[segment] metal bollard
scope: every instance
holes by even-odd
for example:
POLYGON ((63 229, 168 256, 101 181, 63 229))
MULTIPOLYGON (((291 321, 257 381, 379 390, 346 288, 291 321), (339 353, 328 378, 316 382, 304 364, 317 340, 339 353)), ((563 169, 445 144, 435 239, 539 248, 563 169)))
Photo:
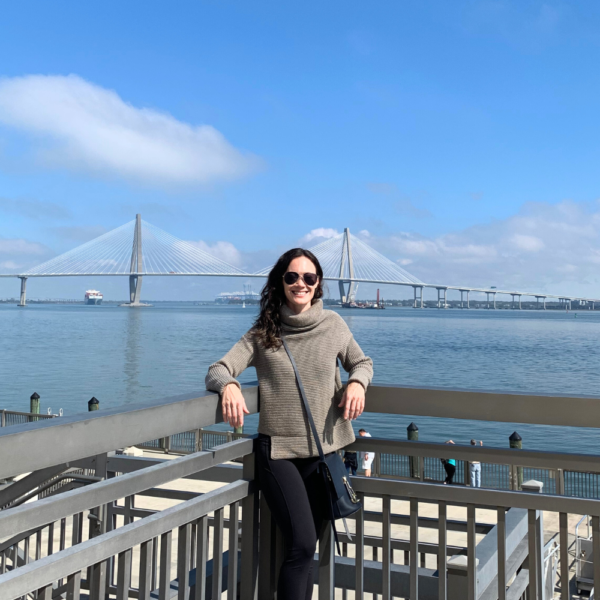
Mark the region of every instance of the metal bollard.
MULTIPOLYGON (((30 398, 30 413, 40 414, 40 396, 35 391, 30 398)), ((36 417, 30 417, 30 421, 37 421, 40 419, 36 417)))
MULTIPOLYGON (((512 484, 511 489, 520 490, 523 483, 523 467, 511 467, 511 474, 512 484)), ((522 449, 522 439, 520 435, 515 431, 509 438, 509 444, 511 449, 522 449)))
MULTIPOLYGON (((418 457, 409 456, 410 473, 410 477, 413 478, 419 479, 420 475, 419 462, 418 457)), ((419 437, 419 430, 417 425, 412 421, 407 428, 407 439, 410 441, 418 441, 419 437)))

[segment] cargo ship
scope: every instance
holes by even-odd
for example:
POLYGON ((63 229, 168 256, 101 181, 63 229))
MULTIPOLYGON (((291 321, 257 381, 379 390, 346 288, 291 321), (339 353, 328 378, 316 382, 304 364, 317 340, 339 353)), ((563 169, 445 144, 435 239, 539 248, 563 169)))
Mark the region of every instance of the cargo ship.
POLYGON ((88 290, 85 294, 84 301, 86 305, 101 305, 103 297, 102 293, 96 290, 88 290))

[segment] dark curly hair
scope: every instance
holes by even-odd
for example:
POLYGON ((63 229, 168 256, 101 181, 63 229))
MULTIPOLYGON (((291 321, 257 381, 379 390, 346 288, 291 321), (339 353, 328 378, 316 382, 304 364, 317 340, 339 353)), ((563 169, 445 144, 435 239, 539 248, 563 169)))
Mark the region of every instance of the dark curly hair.
POLYGON ((286 301, 284 289, 283 278, 292 260, 304 256, 314 264, 319 280, 314 292, 313 303, 324 295, 322 285, 323 273, 320 263, 314 254, 308 250, 300 248, 294 248, 282 254, 270 272, 266 283, 261 292, 260 312, 253 326, 254 334, 265 349, 278 349, 281 345, 281 328, 280 309, 286 301))

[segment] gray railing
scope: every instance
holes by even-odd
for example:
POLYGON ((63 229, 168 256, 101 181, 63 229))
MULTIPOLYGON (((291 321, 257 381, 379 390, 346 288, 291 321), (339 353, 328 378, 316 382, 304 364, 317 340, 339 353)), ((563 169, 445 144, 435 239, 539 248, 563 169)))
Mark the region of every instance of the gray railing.
POLYGON ((14 411, 4 409, 0 409, 0 427, 4 427, 34 422, 41 420, 54 418, 58 415, 51 415, 45 414, 14 411))
MULTIPOLYGON (((0 489, 0 506, 14 503, 12 508, 0 511, 0 598, 7 599, 36 596, 45 600, 63 595, 76 600, 84 589, 92 600, 104 600, 109 594, 118 598, 199 598, 201 588, 210 599, 227 589, 227 598, 273 599, 276 573, 282 558, 282 539, 254 481, 253 439, 241 439, 171 460, 112 455, 113 449, 159 440, 202 429, 221 421, 217 395, 206 393, 11 427, 0 431, 0 457, 0 478, 31 474, 0 489), (83 471, 77 488, 23 504, 14 504, 75 467, 83 471), (182 479, 224 483, 211 492, 165 489, 164 485, 182 479), (155 511, 139 505, 143 496, 170 500, 170 507, 155 511), (243 466, 223 465, 236 458, 243 460, 243 466)), ((384 598, 472 600, 521 598, 550 600, 545 590, 553 585, 552 574, 559 570, 561 598, 569 598, 570 567, 568 517, 573 514, 591 514, 594 553, 585 560, 593 562, 595 584, 600 578, 600 518, 600 500, 568 497, 570 472, 584 478, 598 475, 597 456, 477 447, 477 460, 491 466, 492 480, 518 488, 517 470, 523 467, 525 476, 555 473, 551 494, 437 485, 442 475, 440 458, 455 458, 462 484, 465 466, 473 457, 473 448, 466 446, 360 438, 348 448, 373 451, 380 456, 379 477, 351 479, 356 491, 366 500, 365 509, 349 522, 353 537, 341 536, 343 557, 335 557, 330 526, 321 531, 316 567, 320 600, 333 598, 333 588, 380 595, 384 598), (544 544, 543 510, 558 513, 559 528, 552 552, 544 544), (418 479, 410 477, 408 457, 418 458, 418 479), (377 523, 377 534, 366 527, 377 523), (477 513, 486 508, 487 520, 477 513), (434 541, 424 533, 434 531, 434 541)), ((373 412, 549 424, 582 425, 578 410, 587 409, 586 426, 600 426, 600 411, 590 398, 563 398, 373 386, 367 397, 367 410, 373 412)), ((258 411, 257 387, 245 386, 243 390, 250 413, 258 411)))
POLYGON ((160 439, 146 441, 136 445, 140 449, 159 450, 181 454, 188 454, 212 448, 248 436, 228 431, 223 431, 205 430, 201 428, 191 431, 183 432, 160 439))

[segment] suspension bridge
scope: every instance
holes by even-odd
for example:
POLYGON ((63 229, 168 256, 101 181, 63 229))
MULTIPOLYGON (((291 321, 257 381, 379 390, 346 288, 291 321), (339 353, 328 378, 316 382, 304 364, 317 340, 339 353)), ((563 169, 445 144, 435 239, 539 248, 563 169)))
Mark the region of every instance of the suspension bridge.
MULTIPOLYGON (((251 274, 214 256, 190 242, 182 240, 143 220, 138 213, 135 219, 105 234, 20 274, 0 274, 0 277, 20 278, 21 286, 19 306, 26 306, 27 279, 45 277, 121 276, 129 278, 129 302, 125 306, 134 307, 145 306, 141 301, 142 279, 148 276, 188 276, 266 278, 272 265, 251 274)), ((414 293, 414 308, 424 308, 424 288, 431 288, 437 290, 437 308, 446 308, 448 291, 460 292, 460 307, 470 309, 470 293, 486 293, 488 308, 496 308, 497 295, 511 296, 514 308, 521 308, 521 297, 533 297, 541 308, 546 309, 546 300, 557 300, 570 308, 573 301, 593 310, 600 299, 507 289, 484 288, 423 282, 346 230, 342 233, 310 248, 322 265, 325 280, 338 282, 341 303, 353 303, 359 283, 413 287, 414 293)))

